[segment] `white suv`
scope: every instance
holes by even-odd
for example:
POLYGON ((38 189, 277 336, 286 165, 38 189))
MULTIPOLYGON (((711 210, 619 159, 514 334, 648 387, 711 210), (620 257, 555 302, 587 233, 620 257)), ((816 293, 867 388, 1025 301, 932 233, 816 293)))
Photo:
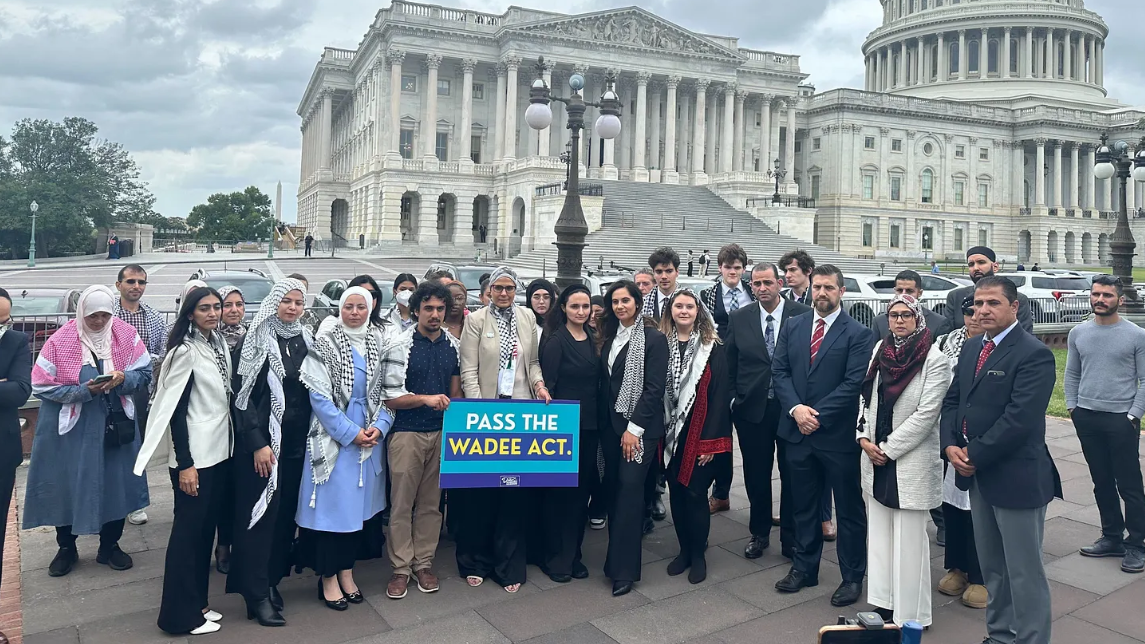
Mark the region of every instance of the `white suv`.
POLYGON ((1054 274, 1038 271, 1015 272, 997 273, 998 276, 1008 278, 1017 286, 1017 290, 1029 298, 1032 315, 1035 323, 1058 323, 1063 321, 1063 314, 1067 317, 1072 317, 1072 307, 1066 306, 1063 311, 1062 301, 1073 302, 1072 296, 1090 291, 1090 281, 1086 276, 1076 275, 1054 274))

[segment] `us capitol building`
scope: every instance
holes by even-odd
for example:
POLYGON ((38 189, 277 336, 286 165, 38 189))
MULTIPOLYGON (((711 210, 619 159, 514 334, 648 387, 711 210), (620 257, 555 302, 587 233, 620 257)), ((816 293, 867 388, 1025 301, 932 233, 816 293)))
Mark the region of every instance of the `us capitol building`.
MULTIPOLYGON (((1080 0, 882 0, 883 22, 864 42, 865 87, 816 93, 796 55, 740 47, 737 37, 698 34, 634 7, 571 16, 513 6, 500 15, 395 0, 377 14, 356 51, 325 48, 299 105, 303 139, 297 222, 322 237, 353 245, 479 248, 494 246, 510 255, 549 245, 554 220, 534 207, 540 188, 565 179, 569 134, 561 104, 553 101, 553 126, 536 133, 523 121, 531 84, 540 74, 557 96, 569 96, 568 77, 575 72, 586 77, 585 100, 596 100, 612 78, 623 105, 621 136, 614 140, 595 138, 590 128, 598 113, 590 107, 580 151, 580 176, 593 179, 704 186, 736 208, 767 222, 786 221, 804 240, 854 256, 904 260, 960 258, 970 245, 989 244, 1008 260, 1068 265, 1105 263, 1118 207, 1117 181, 1094 178, 1094 154, 1102 132, 1135 145, 1145 113, 1109 99, 1103 84, 1104 46, 1109 27, 1080 0), (767 171, 783 171, 781 206, 769 204, 776 185, 767 171)), ((1129 183, 1127 204, 1132 212, 1145 205, 1145 187, 1129 183)))

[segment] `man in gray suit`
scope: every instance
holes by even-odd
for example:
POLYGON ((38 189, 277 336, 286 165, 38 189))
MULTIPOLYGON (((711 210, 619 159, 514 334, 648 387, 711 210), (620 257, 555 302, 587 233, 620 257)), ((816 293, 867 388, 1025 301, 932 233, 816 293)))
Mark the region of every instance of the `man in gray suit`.
MULTIPOLYGON (((902 271, 896 275, 894 293, 910 295, 921 302, 923 298, 923 285, 921 276, 915 271, 907 269, 902 271)), ((924 306, 923 310, 927 328, 931 330, 932 336, 936 338, 948 332, 951 328, 950 324, 946 318, 924 306)), ((884 313, 874 317, 874 329, 879 339, 885 338, 889 333, 888 316, 884 313)))
MULTIPOLYGON (((984 277, 993 276, 998 269, 995 252, 987 246, 978 246, 970 248, 967 252, 967 263, 969 275, 975 284, 984 277)), ((948 330, 955 330, 965 325, 961 311, 961 303, 966 297, 974 295, 975 286, 971 285, 956 289, 948 293, 944 315, 948 323, 948 330)), ((1029 333, 1033 333, 1033 317, 1027 296, 1019 292, 1017 296, 1018 306, 1017 320, 1022 329, 1029 333)))

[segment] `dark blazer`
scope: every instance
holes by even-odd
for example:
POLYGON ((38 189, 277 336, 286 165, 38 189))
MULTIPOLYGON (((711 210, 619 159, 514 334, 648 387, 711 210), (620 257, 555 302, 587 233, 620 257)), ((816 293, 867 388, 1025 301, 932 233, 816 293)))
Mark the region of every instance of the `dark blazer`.
MULTIPOLYGON (((642 326, 645 337, 644 389, 630 421, 645 429, 644 437, 646 449, 665 435, 665 424, 664 399, 668 366, 668 349, 666 337, 654 328, 642 326)), ((607 361, 614 339, 609 339, 602 348, 598 380, 601 386, 600 405, 602 420, 600 428, 611 427, 617 435, 622 435, 629 423, 622 414, 615 411, 615 405, 621 388, 629 347, 625 346, 618 354, 610 376, 607 361)))
POLYGON ((1014 509, 1032 509, 1047 505, 1054 496, 1062 496, 1060 479, 1045 442, 1045 412, 1055 384, 1056 372, 1053 353, 1039 340, 1018 326, 1006 335, 991 354, 975 378, 975 371, 984 340, 983 335, 967 340, 962 349, 954 376, 943 405, 941 420, 942 452, 951 445, 966 446, 962 430, 965 421, 970 462, 976 466, 975 478, 985 500, 993 506, 1014 509))
POLYGON ((781 326, 772 366, 775 393, 782 406, 778 436, 791 443, 809 441, 812 448, 827 451, 859 451, 855 437, 861 385, 869 364, 874 338, 874 334, 843 311, 829 329, 822 342, 814 363, 810 364, 810 343, 815 312, 794 317, 781 326), (819 428, 808 437, 800 433, 795 421, 787 412, 799 404, 809 405, 818 412, 819 428))
MULTIPOLYGON (((936 338, 947 333, 952 330, 950 327, 950 321, 944 316, 924 307, 923 310, 927 328, 931 329, 932 337, 936 338)), ((874 330, 878 339, 883 339, 887 337, 889 333, 889 323, 887 314, 883 313, 874 318, 874 330)))
MULTIPOLYGON (((948 330, 955 330, 964 326, 964 321, 961 309, 962 302, 967 297, 973 295, 975 286, 970 285, 953 290, 948 293, 945 310, 943 314, 950 326, 948 330)), ((1018 296, 1019 307, 1018 312, 1018 320, 1020 327, 1032 335, 1034 321, 1029 301, 1027 296, 1019 291, 1018 296)))
MULTIPOLYGON (((721 340, 726 340, 729 315, 724 302, 724 290, 726 286, 720 278, 715 285, 700 291, 700 301, 712 316, 717 328, 717 333, 721 340)), ((741 282, 741 288, 746 295, 748 302, 755 302, 755 297, 750 282, 744 278, 741 282)))
MULTIPOLYGON (((761 305, 756 301, 751 304, 731 314, 725 339, 729 375, 728 380, 734 399, 732 407, 734 420, 758 423, 762 421, 768 400, 767 394, 772 382, 772 359, 767 351, 760 314, 761 305)), ((812 310, 808 306, 792 301, 784 301, 781 320, 780 333, 791 318, 812 310)))
POLYGON ((781 296, 786 300, 793 301, 810 306, 811 302, 811 289, 810 284, 801 297, 797 297, 791 288, 784 288, 781 292, 781 296))
MULTIPOLYGON (((285 405, 281 426, 280 458, 304 458, 311 413, 311 405, 308 391, 298 378, 300 367, 308 351, 303 336, 299 335, 286 340, 278 338, 285 371, 283 386, 285 405), (284 345, 289 345, 291 358, 287 357, 284 345)), ((253 453, 271 444, 269 423, 271 412, 270 389, 266 379, 270 364, 268 360, 261 369, 254 382, 246 410, 231 409, 234 415, 235 453, 253 453)), ((232 365, 233 369, 232 388, 236 393, 240 390, 242 379, 238 371, 243 345, 252 336, 246 335, 241 339, 232 352, 232 365)))
POLYGON ((22 462, 22 447, 18 411, 27 401, 31 393, 31 353, 27 336, 20 332, 9 330, 0 337, 0 378, 5 382, 0 382, 0 468, 14 468, 22 462))

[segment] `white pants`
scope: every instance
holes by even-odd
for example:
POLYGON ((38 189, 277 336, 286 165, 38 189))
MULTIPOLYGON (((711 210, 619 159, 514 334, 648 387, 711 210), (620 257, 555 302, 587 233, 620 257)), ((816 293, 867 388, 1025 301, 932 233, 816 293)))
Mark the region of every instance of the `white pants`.
POLYGON ((890 509, 866 495, 868 515, 868 602, 875 606, 894 611, 894 622, 900 625, 909 620, 914 620, 925 626, 931 625, 932 619, 929 538, 926 531, 928 511, 890 509))

